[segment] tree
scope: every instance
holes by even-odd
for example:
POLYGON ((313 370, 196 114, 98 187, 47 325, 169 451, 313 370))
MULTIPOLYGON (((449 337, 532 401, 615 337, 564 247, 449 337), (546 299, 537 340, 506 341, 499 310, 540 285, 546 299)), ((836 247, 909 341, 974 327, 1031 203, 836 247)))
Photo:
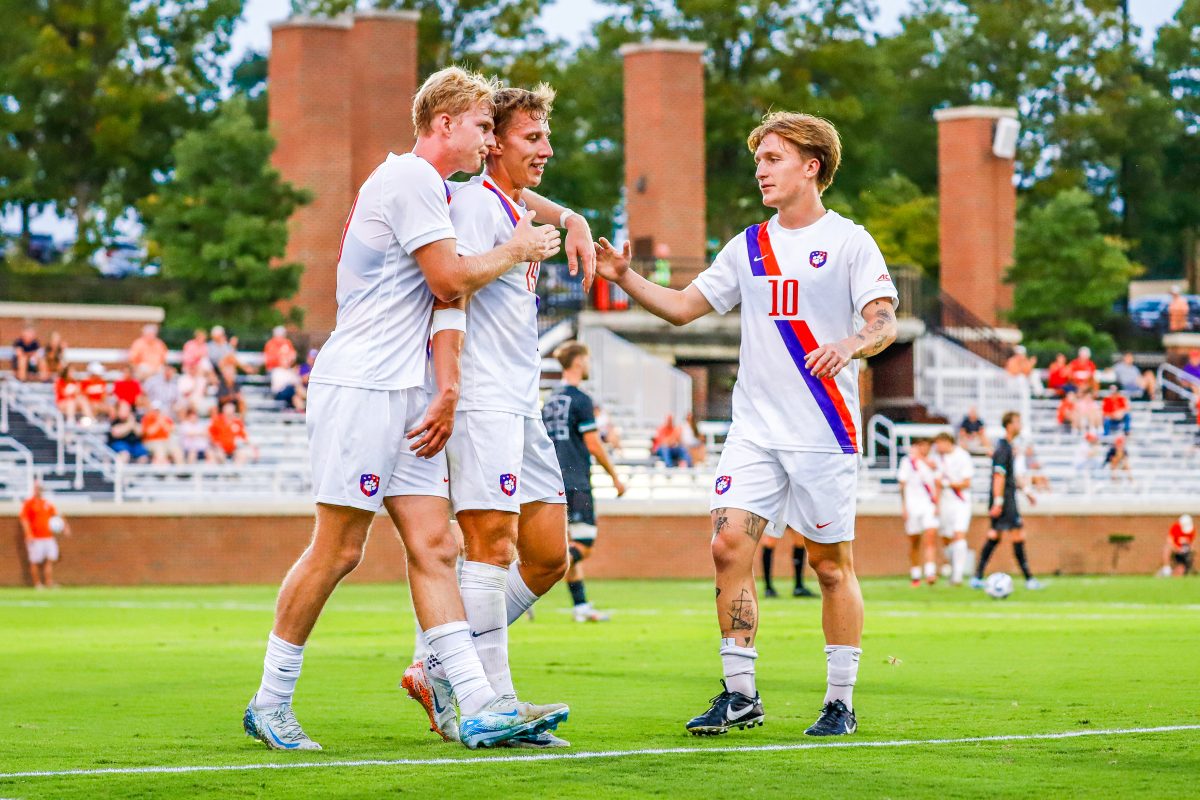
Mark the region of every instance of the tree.
POLYGON ((147 222, 148 237, 161 253, 164 277, 180 285, 182 296, 168 314, 179 327, 206 326, 216 322, 261 331, 284 319, 277 304, 295 294, 303 266, 297 263, 272 265, 284 256, 287 239, 287 221, 295 209, 309 200, 309 194, 282 181, 268 161, 275 144, 270 134, 256 125, 243 97, 226 101, 208 128, 187 133, 173 148, 174 172, 158 192, 147 197, 138 207, 147 222))
POLYGON ((937 197, 923 194, 914 182, 897 173, 893 174, 875 184, 875 188, 861 193, 855 208, 857 217, 877 242, 887 263, 892 264, 909 264, 919 268, 928 276, 936 280, 940 270, 938 204, 937 197))
POLYGON ((1081 189, 1071 189, 1061 193, 1043 205, 1029 205, 1017 229, 1015 260, 1005 279, 1014 285, 1014 307, 1008 316, 1019 325, 1032 350, 1043 353, 1086 345, 1092 348, 1098 360, 1106 358, 1116 349, 1111 335, 1097 331, 1114 316, 1113 304, 1125 294, 1130 280, 1141 272, 1141 267, 1128 259, 1124 241, 1104 235, 1090 195, 1081 189))
POLYGON ((86 252, 97 237, 98 209, 109 224, 154 187, 154 171, 168 168, 172 143, 185 131, 199 122, 217 98, 217 58, 226 52, 233 25, 241 11, 242 0, 177 0, 171 3, 139 0, 0 0, 0 54, 0 104, 10 113, 0 116, 1 134, 38 167, 31 174, 27 194, 74 216, 79 224, 78 253, 86 252), (32 128, 11 127, 21 117, 37 121, 32 128))

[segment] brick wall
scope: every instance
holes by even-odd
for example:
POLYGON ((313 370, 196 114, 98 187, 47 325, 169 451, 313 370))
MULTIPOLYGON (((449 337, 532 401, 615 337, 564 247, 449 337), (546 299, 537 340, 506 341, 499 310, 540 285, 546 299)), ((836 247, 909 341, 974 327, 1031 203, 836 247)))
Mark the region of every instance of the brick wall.
POLYGON ((141 333, 142 327, 149 322, 161 323, 164 315, 161 308, 145 306, 124 306, 22 303, 0 303, 0 345, 8 346, 19 336, 26 323, 31 321, 37 331, 39 340, 44 345, 53 331, 59 332, 68 346, 92 348, 127 348, 141 333))
MULTIPOLYGON (((621 47, 624 59, 625 179, 630 241, 652 239, 652 244, 665 243, 670 249, 670 259, 694 266, 703 262, 706 254, 705 159, 703 45, 677 41, 657 41, 621 47)), ((694 274, 681 271, 671 277, 675 288, 687 286, 694 274)))
POLYGON ((272 162, 286 179, 313 192, 313 202, 297 211, 290 221, 287 260, 301 262, 305 267, 294 303, 305 310, 304 330, 316 344, 325 340, 336 322, 336 265, 342 232, 358 186, 390 150, 402 152, 412 147, 411 100, 416 88, 416 12, 369 12, 347 19, 292 18, 273 26, 269 79, 269 120, 278 144, 272 162))
MULTIPOLYGON (((120 515, 98 509, 73 515, 65 511, 75 534, 63 540, 57 576, 64 585, 217 584, 277 584, 308 543, 312 526, 312 515, 302 513, 249 516, 212 516, 182 513, 164 516, 120 515)), ((1107 542, 1111 533, 1129 533, 1135 537, 1128 550, 1119 553, 1118 572, 1148 575, 1159 566, 1167 528, 1175 517, 1143 515, 1091 516, 1040 515, 1027 518, 1030 562, 1037 573, 1108 573, 1112 568, 1113 547, 1107 542)), ((711 576, 709 517, 702 513, 671 516, 621 516, 601 514, 599 544, 587 568, 590 576, 630 578, 697 578, 711 576)), ((859 575, 899 575, 907 572, 907 544, 898 515, 860 515, 855 550, 859 575)), ((404 579, 403 549, 388 518, 376 518, 363 563, 349 580, 388 581, 404 579)), ((9 510, 8 520, 0 525, 0 587, 29 584, 28 569, 14 508, 9 510)), ((997 550, 992 569, 1016 572, 1008 544, 997 550)), ((972 547, 980 547, 987 522, 975 519, 970 535, 972 547)))
POLYGON ((1015 110, 983 107, 963 107, 935 112, 938 125, 939 200, 940 216, 941 288, 983 320, 993 325, 1001 323, 1000 312, 1010 309, 1012 304, 1012 287, 1002 283, 1003 274, 1012 261, 1015 228, 1016 194, 1013 178, 1013 160, 998 158, 992 154, 993 129, 998 118, 1015 116, 1015 110))

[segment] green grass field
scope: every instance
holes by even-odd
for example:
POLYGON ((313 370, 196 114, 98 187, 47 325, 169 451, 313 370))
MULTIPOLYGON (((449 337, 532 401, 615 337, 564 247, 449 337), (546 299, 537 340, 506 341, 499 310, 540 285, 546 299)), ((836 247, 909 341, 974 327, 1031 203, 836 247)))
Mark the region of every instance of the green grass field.
POLYGON ((708 582, 592 582, 592 599, 615 612, 610 624, 577 625, 566 615, 567 593, 559 588, 539 606, 536 622, 521 621, 512 629, 512 659, 518 687, 529 700, 570 702, 572 719, 560 729, 575 756, 612 751, 609 755, 571 759, 513 750, 472 753, 434 738, 419 707, 394 688, 411 652, 411 616, 403 586, 345 586, 336 593, 310 643, 296 701, 299 719, 326 750, 309 754, 271 752, 241 734, 240 714, 258 682, 275 587, 2 590, 0 602, 0 798, 216 797, 585 797, 640 796, 685 797, 1200 797, 1200 729, 966 742, 936 740, 1090 732, 1162 726, 1200 726, 1200 580, 1079 578, 1053 580, 1047 589, 998 602, 970 590, 911 589, 902 581, 866 581, 867 627, 856 699, 860 733, 835 742, 807 739, 801 732, 816 717, 825 682, 818 602, 786 598, 763 603, 758 678, 767 711, 766 727, 712 739, 689 738, 681 725, 719 690, 718 640, 708 582), (12 777, 17 772, 241 765, 303 765, 297 768, 12 777))

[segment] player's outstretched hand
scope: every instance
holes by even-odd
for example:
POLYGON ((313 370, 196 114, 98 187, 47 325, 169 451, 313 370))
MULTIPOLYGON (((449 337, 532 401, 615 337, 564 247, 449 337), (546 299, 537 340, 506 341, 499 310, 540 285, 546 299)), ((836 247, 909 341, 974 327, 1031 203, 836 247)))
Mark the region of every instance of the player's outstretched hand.
POLYGON ((409 446, 415 455, 422 458, 432 458, 444 448, 452 432, 457 399, 454 395, 439 393, 431 401, 425 417, 420 424, 406 435, 409 440, 418 439, 409 446))
POLYGON ((629 269, 631 260, 631 247, 629 241, 625 242, 621 251, 617 251, 613 245, 602 236, 594 246, 596 261, 596 272, 605 279, 615 283, 620 281, 629 269))
POLYGON ((805 366, 813 376, 822 379, 835 377, 851 360, 852 353, 848 347, 840 343, 823 344, 807 354, 805 366))
POLYGON ((511 242, 517 251, 519 261, 536 262, 548 260, 559 252, 561 245, 561 235, 556 227, 545 225, 534 226, 533 221, 536 215, 531 211, 520 219, 515 229, 511 242))
POLYGON ((567 221, 567 235, 565 241, 565 247, 570 275, 574 276, 578 274, 581 267, 583 271, 582 280, 582 288, 585 293, 589 291, 594 280, 596 268, 596 255, 594 251, 590 226, 582 215, 576 213, 570 216, 567 221))

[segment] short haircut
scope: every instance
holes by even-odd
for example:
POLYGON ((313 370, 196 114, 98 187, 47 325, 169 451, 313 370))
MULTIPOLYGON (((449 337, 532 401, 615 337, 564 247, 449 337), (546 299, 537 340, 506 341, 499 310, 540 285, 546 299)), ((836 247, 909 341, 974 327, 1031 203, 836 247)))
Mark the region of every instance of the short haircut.
POLYGON ((430 75, 422 85, 413 100, 412 115, 415 132, 417 137, 432 132, 433 121, 441 113, 457 116, 464 113, 481 101, 491 102, 492 96, 498 88, 497 80, 475 72, 470 72, 458 67, 448 67, 430 75))
POLYGON ((590 349, 584 344, 574 340, 569 340, 561 345, 555 350, 554 355, 564 370, 570 369, 577 359, 588 354, 590 349))
POLYGON ((948 431, 940 431, 934 438, 935 441, 945 441, 954 444, 956 440, 952 433, 948 431))
POLYGON ((780 111, 767 114, 759 125, 750 133, 747 142, 750 152, 755 152, 767 134, 775 133, 798 149, 804 157, 817 159, 820 163, 817 179, 818 190, 822 193, 831 185, 840 164, 842 149, 840 137, 835 127, 828 120, 808 114, 780 111))
POLYGON ((543 81, 531 90, 512 87, 499 88, 492 96, 494 125, 497 134, 501 134, 519 112, 525 112, 534 120, 547 121, 551 113, 556 95, 555 90, 543 81))
POLYGON ((1020 417, 1020 413, 1016 411, 1007 411, 1002 417, 1002 427, 1007 428, 1013 419, 1016 419, 1020 417))

